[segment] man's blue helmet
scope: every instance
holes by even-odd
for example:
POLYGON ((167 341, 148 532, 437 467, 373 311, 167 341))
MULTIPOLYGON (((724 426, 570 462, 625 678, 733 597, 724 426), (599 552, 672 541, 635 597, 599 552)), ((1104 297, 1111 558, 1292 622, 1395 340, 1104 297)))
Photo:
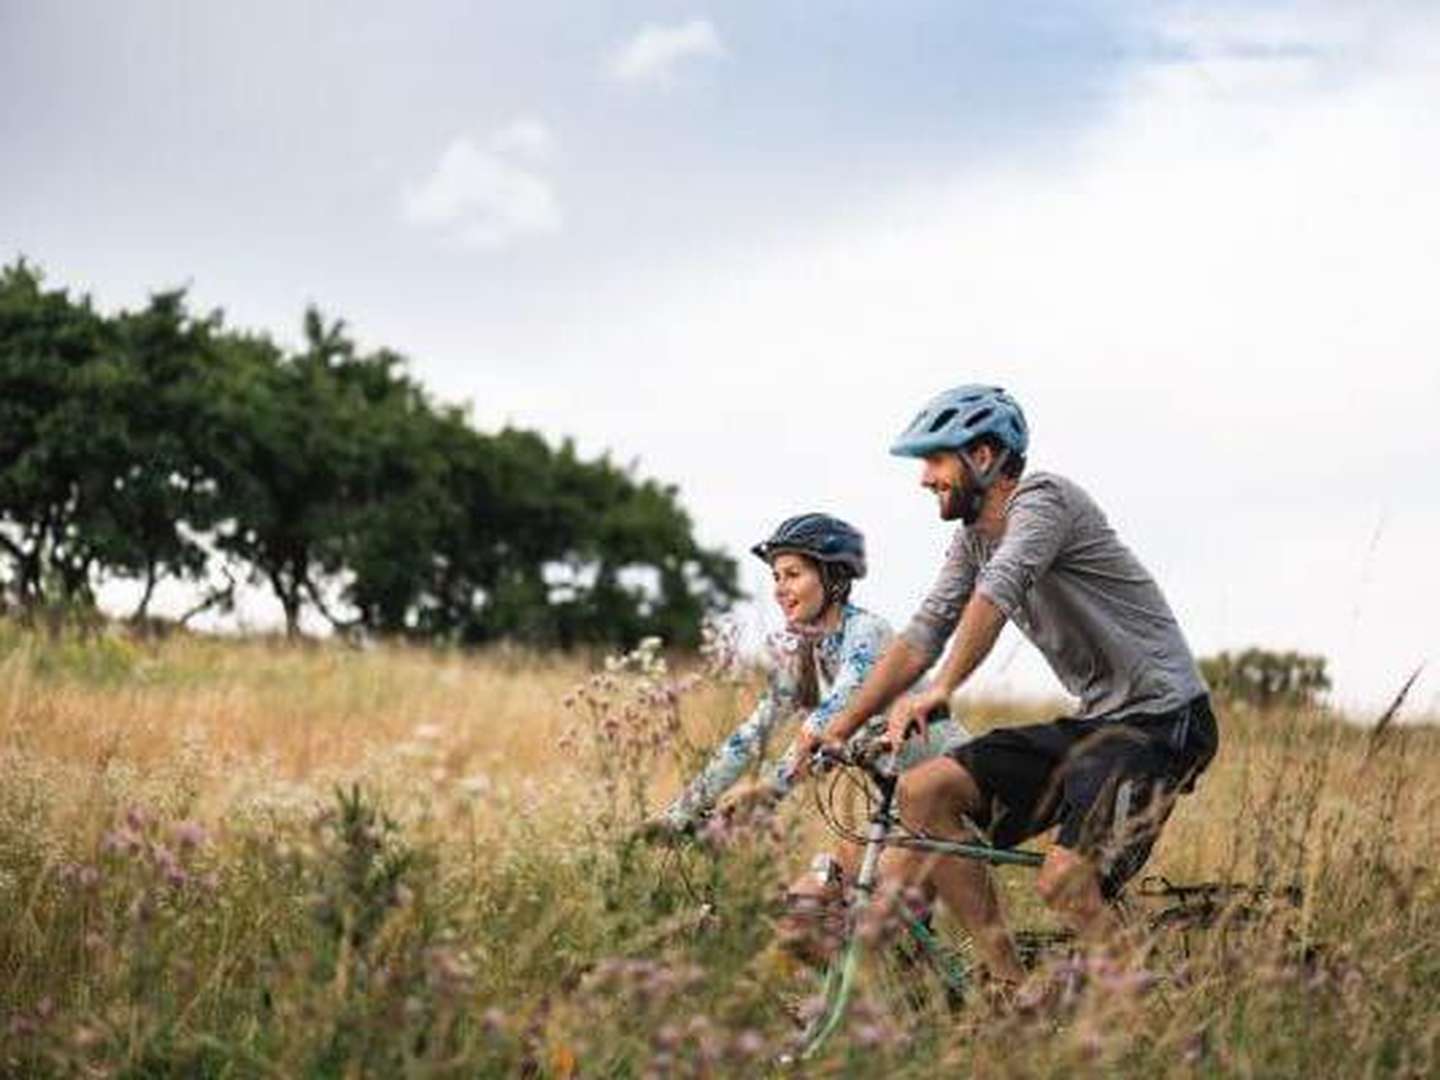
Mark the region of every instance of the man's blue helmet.
POLYGON ((891 447, 891 453, 900 456, 921 457, 937 451, 962 449, 984 435, 992 436, 1014 456, 1024 457, 1028 446, 1028 427, 1019 404, 1002 388, 978 384, 969 384, 944 391, 930 400, 903 431, 891 447))
POLYGON ((823 563, 841 567, 853 578, 863 578, 866 574, 865 540, 862 533, 846 522, 830 515, 812 512, 788 518, 777 527, 770 537, 751 548, 752 553, 768 563, 780 552, 797 552, 823 563))

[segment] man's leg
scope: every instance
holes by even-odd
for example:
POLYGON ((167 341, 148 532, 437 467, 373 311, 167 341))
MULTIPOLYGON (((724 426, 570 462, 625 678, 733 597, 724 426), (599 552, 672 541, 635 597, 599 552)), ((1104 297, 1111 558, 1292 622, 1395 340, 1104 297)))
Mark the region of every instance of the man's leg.
POLYGON ((1045 903, 1084 939, 1095 941, 1109 938, 1122 926, 1109 901, 1144 864, 1174 805, 1166 756, 1150 737, 1129 725, 1114 724, 1079 745, 1062 769, 1065 806, 1057 843, 1048 854, 1035 886, 1045 903))
POLYGON ((1034 886, 1044 902, 1084 940, 1094 941, 1106 939, 1120 926, 1114 910, 1104 899, 1099 875, 1091 861, 1075 851, 1057 844, 1048 851, 1034 886))
MULTIPOLYGON (((907 886, 919 885, 928 877, 943 901, 970 933, 991 977, 1017 985, 1025 976, 1014 943, 1004 922, 987 865, 973 859, 941 858, 919 851, 887 849, 880 867, 883 878, 907 886)), ((900 780, 900 815, 908 826, 938 838, 970 842, 981 840, 964 822, 962 816, 983 817, 985 801, 972 775, 953 758, 939 756, 905 773, 900 780)))

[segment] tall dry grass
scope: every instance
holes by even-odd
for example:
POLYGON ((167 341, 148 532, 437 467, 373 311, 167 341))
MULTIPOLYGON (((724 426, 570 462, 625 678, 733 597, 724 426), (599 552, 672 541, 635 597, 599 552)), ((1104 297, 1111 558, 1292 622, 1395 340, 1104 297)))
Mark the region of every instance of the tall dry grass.
MULTIPOLYGON (((666 670, 650 655, 616 668, 501 651, 478 656, 394 648, 365 651, 197 638, 143 647, 122 638, 52 642, 0 627, 0 1059, 10 1075, 757 1075, 794 1034, 788 1012, 812 987, 771 949, 776 891, 825 839, 803 797, 790 800, 778 818, 718 832, 709 850, 662 851, 635 844, 627 831, 729 726, 756 692, 752 682, 666 670)), ((1237 879, 1265 886, 1273 898, 1208 930, 1166 938, 1122 963, 1101 955, 1058 957, 1054 1005, 1023 1015, 992 1013, 976 1001, 956 1015, 893 1013, 876 990, 811 1073, 931 1075, 941 1067, 1008 1076, 1111 1072, 1139 1075, 1436 1075, 1440 1067, 1440 893, 1433 868, 1440 853, 1440 741, 1433 730, 1395 727, 1377 747, 1364 731, 1318 711, 1261 714, 1231 710, 1222 715, 1222 753, 1196 795, 1181 802, 1147 870, 1174 880, 1237 879)), ((1015 921, 1043 924, 1022 872, 1000 876, 1015 921)), ((976 702, 971 720, 1030 719, 1044 710, 976 702)))

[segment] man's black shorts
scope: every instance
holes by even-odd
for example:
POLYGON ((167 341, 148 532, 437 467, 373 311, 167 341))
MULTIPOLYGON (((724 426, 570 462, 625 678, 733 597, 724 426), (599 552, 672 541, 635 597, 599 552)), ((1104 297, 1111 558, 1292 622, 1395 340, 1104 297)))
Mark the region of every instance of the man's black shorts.
POLYGON ((1064 718, 1048 723, 992 730, 950 753, 975 778, 987 806, 975 821, 998 847, 1010 847, 1058 825, 1058 843, 1093 858, 1101 871, 1104 895, 1113 896, 1145 862, 1176 794, 1192 790, 1196 778, 1209 764, 1218 746, 1218 729, 1207 698, 1204 694, 1172 713, 1089 719, 1064 718))

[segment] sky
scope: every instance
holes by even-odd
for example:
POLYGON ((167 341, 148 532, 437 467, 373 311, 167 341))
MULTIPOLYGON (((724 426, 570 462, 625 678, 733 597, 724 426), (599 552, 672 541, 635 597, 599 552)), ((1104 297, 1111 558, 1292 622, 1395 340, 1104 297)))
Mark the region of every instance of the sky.
MULTIPOLYGON (((1164 589, 1198 655, 1255 644, 1328 656, 1338 705, 1374 711, 1424 662, 1409 711, 1440 713, 1440 485, 1430 473, 1440 461, 1440 10, 1433 3, 879 2, 339 3, 0 0, 0 260, 25 254, 58 283, 114 309, 182 284, 198 309, 224 308, 229 323, 295 342, 307 303, 345 320, 362 344, 398 348, 439 400, 470 403, 477 426, 530 426, 678 485, 702 540, 740 554, 789 513, 823 508, 866 531, 873 570, 856 599, 900 625, 933 579, 951 528, 937 520, 914 463, 886 454, 892 436, 936 390, 974 380, 1004 385, 1024 403, 1032 427, 1031 467, 1063 472, 1092 492, 1164 589)), ((1059 694, 1041 659, 1010 631, 973 683, 983 693, 1059 694)), ((764 566, 743 557, 749 625, 773 621, 764 566)))

